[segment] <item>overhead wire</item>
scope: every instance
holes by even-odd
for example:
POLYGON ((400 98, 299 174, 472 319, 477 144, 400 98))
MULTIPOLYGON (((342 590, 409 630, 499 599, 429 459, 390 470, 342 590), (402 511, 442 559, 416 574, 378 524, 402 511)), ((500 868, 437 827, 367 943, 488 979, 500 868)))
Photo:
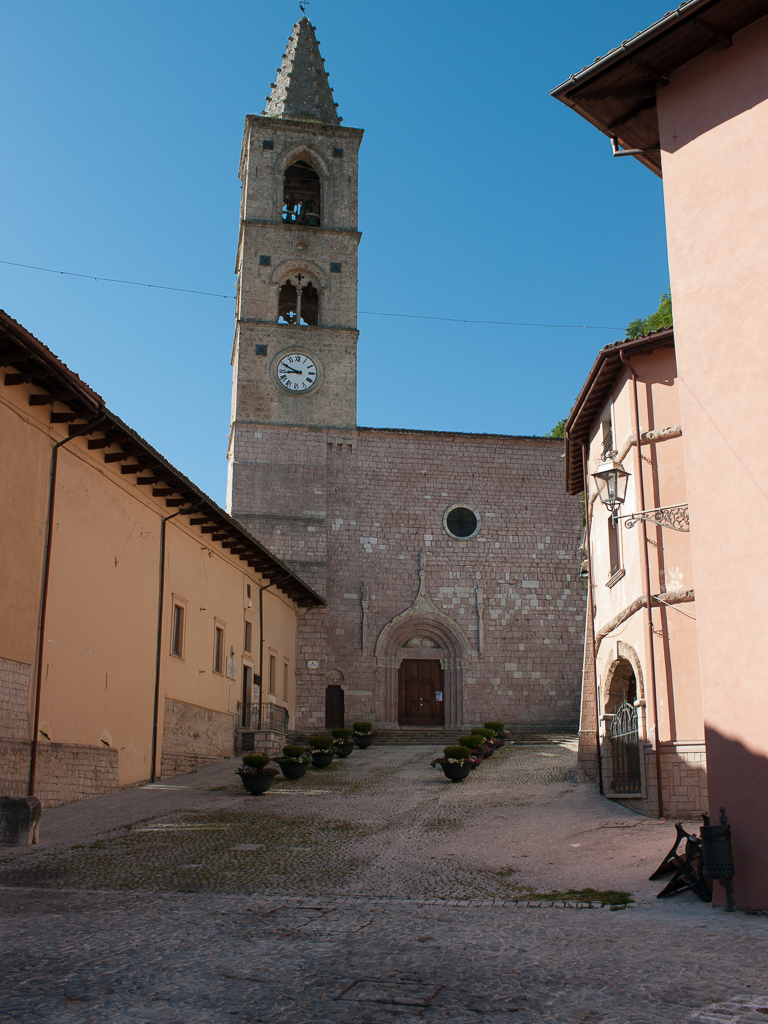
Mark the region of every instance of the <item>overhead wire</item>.
MULTIPOLYGON (((506 326, 557 329, 580 329, 622 331, 623 327, 594 325, 558 324, 481 320, 391 312, 359 310, 355 311, 339 310, 343 313, 355 312, 359 315, 394 317, 476 325, 506 326)), ((70 276, 97 282, 113 283, 213 297, 235 300, 236 296, 199 290, 112 278, 29 265, 0 259, 0 264, 65 276, 70 276)))

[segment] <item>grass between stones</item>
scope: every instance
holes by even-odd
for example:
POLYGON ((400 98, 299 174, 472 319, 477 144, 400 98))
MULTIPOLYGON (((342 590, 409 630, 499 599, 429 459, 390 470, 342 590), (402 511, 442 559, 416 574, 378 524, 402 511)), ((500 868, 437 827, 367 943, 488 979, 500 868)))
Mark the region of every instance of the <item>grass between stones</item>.
POLYGON ((572 889, 547 891, 538 891, 532 888, 523 886, 512 886, 510 893, 510 898, 547 902, 571 902, 598 903, 602 906, 609 906, 617 908, 624 907, 633 902, 633 896, 628 892, 613 890, 597 890, 593 888, 572 889))
POLYGON ((272 813, 234 810, 195 814, 169 820, 158 819, 82 847, 46 856, 44 864, 10 866, 0 869, 0 884, 20 885, 31 884, 113 890, 164 891, 255 891, 281 886, 300 892, 330 891, 344 887, 355 874, 368 866, 359 849, 350 849, 350 837, 366 839, 377 831, 377 827, 343 820, 295 819, 272 813), (241 851, 233 848, 245 844, 254 848, 241 851))

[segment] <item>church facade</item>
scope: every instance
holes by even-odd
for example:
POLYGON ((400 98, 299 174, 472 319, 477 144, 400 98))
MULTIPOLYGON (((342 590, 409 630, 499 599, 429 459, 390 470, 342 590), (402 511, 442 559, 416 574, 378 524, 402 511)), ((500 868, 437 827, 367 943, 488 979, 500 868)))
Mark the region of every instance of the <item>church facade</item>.
POLYGON ((295 26, 264 112, 246 117, 240 172, 243 190, 237 264, 238 282, 227 510, 328 601, 327 607, 301 611, 297 640, 295 729, 318 730, 362 718, 387 728, 439 730, 495 718, 522 727, 563 728, 577 725, 586 601, 577 552, 582 524, 581 501, 562 492, 562 441, 541 438, 358 427, 356 411, 357 291, 357 161, 363 131, 341 125, 311 23, 304 17, 295 26))

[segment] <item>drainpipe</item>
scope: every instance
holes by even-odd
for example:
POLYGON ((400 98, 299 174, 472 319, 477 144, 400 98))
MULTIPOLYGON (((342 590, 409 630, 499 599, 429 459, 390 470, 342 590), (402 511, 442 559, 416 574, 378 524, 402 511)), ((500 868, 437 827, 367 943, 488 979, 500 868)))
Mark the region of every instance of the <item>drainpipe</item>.
POLYGON ((596 662, 595 626, 594 617, 593 586, 591 549, 591 518, 588 499, 589 495, 588 484, 588 463, 586 446, 581 444, 584 485, 586 530, 586 540, 588 575, 588 599, 591 629, 591 640, 595 693, 595 726, 597 749, 599 792, 604 796, 600 727, 600 706, 598 680, 596 662))
POLYGON ((263 673, 264 647, 263 608, 263 593, 272 587, 290 578, 290 573, 263 587, 256 584, 259 588, 259 632, 260 636, 259 655, 259 706, 257 724, 258 729, 261 730, 262 720, 263 673))
MULTIPOLYGON (((658 710, 651 594, 650 568, 648 550, 647 526, 645 520, 640 521, 645 584, 646 653, 650 676, 655 736, 655 756, 657 780, 657 794, 660 819, 664 815, 662 791, 659 719, 658 710)), ((639 420, 638 381, 636 371, 622 349, 618 349, 620 357, 631 375, 633 383, 633 423, 636 440, 635 451, 636 472, 638 484, 639 511, 645 511, 645 504, 639 420)))
POLYGON ((58 449, 78 437, 90 432, 109 417, 101 408, 100 413, 95 420, 90 421, 54 445, 52 452, 50 470, 45 555, 41 591, 41 603, 36 648, 36 674, 35 705, 28 788, 28 796, 34 796, 35 790, 37 761, 38 757, 38 740, 42 683, 43 652, 47 609, 48 590, 50 573, 52 538, 53 532, 58 461, 58 449))
POLYGON ((182 514, 186 514, 197 510, 201 505, 193 505, 180 509, 176 512, 161 519, 160 542, 159 584, 156 649, 156 658, 151 756, 151 783, 157 782, 157 769, 158 725, 163 621, 164 595, 166 538, 166 525, 168 521, 182 514))

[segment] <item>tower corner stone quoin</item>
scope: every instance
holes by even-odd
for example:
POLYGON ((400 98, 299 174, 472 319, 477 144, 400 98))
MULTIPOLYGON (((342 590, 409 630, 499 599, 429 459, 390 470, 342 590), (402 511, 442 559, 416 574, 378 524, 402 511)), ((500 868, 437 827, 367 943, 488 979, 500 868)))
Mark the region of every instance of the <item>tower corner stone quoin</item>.
POLYGON ((264 112, 246 117, 240 172, 242 191, 227 510, 329 602, 326 608, 301 611, 296 656, 296 730, 325 730, 327 687, 340 687, 344 720, 364 719, 395 729, 424 715, 425 727, 453 728, 494 718, 518 727, 577 728, 586 591, 578 576, 581 503, 563 492, 561 442, 542 438, 357 427, 357 220, 358 152, 364 132, 341 124, 311 23, 304 17, 295 26, 264 112), (441 690, 422 691, 407 666, 424 659, 436 661, 441 690), (452 509, 464 509, 472 531, 458 536, 450 527, 452 509))

